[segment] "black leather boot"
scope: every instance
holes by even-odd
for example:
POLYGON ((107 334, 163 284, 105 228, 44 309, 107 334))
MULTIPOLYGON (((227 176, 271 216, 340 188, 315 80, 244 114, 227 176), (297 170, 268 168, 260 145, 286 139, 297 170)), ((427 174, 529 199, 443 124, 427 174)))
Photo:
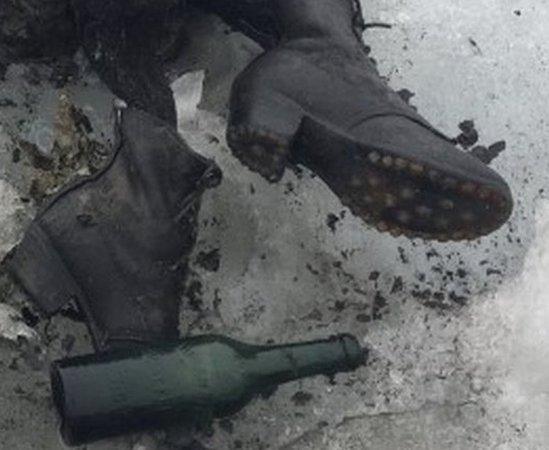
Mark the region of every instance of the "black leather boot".
POLYGON ((195 223, 203 189, 217 185, 222 175, 215 164, 191 151, 171 126, 145 112, 131 108, 123 112, 118 134, 119 140, 112 161, 102 171, 69 187, 55 197, 38 216, 28 230, 22 242, 8 260, 9 268, 31 297, 48 315, 53 313, 74 298, 85 315, 97 351, 102 351, 116 347, 178 339, 179 286, 186 270, 186 258, 194 245, 196 229, 195 223))
POLYGON ((509 218, 513 204, 509 187, 499 175, 476 158, 457 149, 451 140, 435 129, 385 84, 369 58, 360 37, 362 17, 357 0, 271 0, 280 38, 278 46, 252 62, 234 83, 230 107, 231 111, 227 137, 234 154, 248 167, 274 182, 281 178, 288 164, 303 164, 318 174, 352 212, 381 231, 444 241, 476 238, 496 230, 509 218))
POLYGON ((166 28, 170 23, 170 13, 176 14, 178 0, 164 0, 160 1, 142 0, 71 0, 80 41, 87 56, 94 69, 109 88, 129 105, 146 111, 176 126, 176 112, 173 94, 165 75, 161 54, 166 28))

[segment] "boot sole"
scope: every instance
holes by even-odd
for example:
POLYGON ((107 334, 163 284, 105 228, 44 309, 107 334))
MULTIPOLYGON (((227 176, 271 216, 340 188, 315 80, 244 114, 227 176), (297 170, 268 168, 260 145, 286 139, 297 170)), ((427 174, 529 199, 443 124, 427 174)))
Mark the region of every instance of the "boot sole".
POLYGON ((295 132, 289 135, 287 129, 281 134, 265 127, 243 124, 228 127, 227 140, 235 156, 246 166, 272 182, 279 181, 289 161, 302 164, 321 177, 353 214, 381 232, 387 232, 396 237, 403 236, 441 242, 475 240, 496 230, 509 218, 513 207, 511 192, 502 192, 500 188, 448 176, 435 169, 382 149, 370 147, 353 140, 312 118, 301 115, 295 132), (315 160, 307 159, 306 154, 315 154, 315 160))

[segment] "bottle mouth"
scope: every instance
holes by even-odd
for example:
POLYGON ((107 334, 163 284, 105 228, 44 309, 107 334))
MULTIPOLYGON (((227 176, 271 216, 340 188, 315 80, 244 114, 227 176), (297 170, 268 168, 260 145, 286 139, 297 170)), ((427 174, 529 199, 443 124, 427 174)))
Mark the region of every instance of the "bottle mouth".
POLYGON ((340 335, 340 342, 342 343, 343 349, 347 358, 347 364, 350 370, 354 370, 361 366, 366 365, 368 360, 369 354, 369 349, 360 345, 356 337, 348 334, 340 335))

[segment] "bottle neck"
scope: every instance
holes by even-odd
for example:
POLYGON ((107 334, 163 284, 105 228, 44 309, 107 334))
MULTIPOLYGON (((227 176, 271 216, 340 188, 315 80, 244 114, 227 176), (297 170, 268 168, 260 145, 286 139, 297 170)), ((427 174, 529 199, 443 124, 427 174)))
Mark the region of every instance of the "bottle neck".
POLYGON ((354 337, 347 335, 341 335, 324 341, 260 348, 246 360, 246 371, 250 376, 253 383, 259 386, 276 385, 315 375, 332 375, 339 372, 346 372, 354 370, 361 365, 365 363, 366 355, 354 337))

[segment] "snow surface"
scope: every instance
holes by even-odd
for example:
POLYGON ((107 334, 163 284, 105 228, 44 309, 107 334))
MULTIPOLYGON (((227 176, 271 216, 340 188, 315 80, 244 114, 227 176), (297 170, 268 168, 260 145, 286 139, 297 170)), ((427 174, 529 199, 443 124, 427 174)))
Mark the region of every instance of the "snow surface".
MULTIPOLYGON (((549 447, 549 281, 549 190, 549 125, 546 121, 549 1, 423 0, 412 2, 388 0, 364 2, 367 21, 393 23, 393 30, 371 29, 364 36, 394 89, 407 88, 417 94, 412 101, 426 117, 449 134, 458 134, 457 124, 464 119, 474 119, 485 145, 504 138, 509 148, 493 165, 511 184, 517 203, 511 222, 491 236, 469 244, 437 244, 395 239, 365 228, 316 177, 288 172, 280 184, 271 185, 241 166, 227 148, 224 138, 227 96, 232 79, 259 51, 256 45, 236 34, 226 35, 224 26, 211 17, 190 24, 193 40, 179 67, 191 71, 184 77, 174 76, 181 133, 194 149, 217 160, 225 175, 221 186, 205 195, 200 219, 201 227, 181 316, 182 334, 220 333, 251 342, 309 340, 340 332, 352 332, 373 350, 371 363, 353 374, 336 376, 335 385, 322 378, 285 385, 267 400, 259 400, 228 421, 215 423, 213 436, 197 436, 208 449, 360 450, 367 449, 544 449, 549 447), (219 252, 219 270, 200 265, 201 255, 219 252), (333 230, 326 224, 329 213, 337 219, 333 230)), ((94 127, 93 138, 107 145, 112 132, 111 95, 80 59, 81 78, 59 91, 49 83, 47 69, 23 66, 11 67, 6 81, 0 85, 0 99, 11 98, 18 106, 0 108, 0 257, 15 245, 37 206, 30 193, 33 180, 46 176, 26 159, 14 157, 21 135, 47 154, 58 131, 55 121, 62 94, 86 112, 94 127)), ((64 316, 31 324, 41 341, 30 346, 15 343, 5 331, 0 343, 0 431, 5 449, 61 449, 48 383, 48 361, 91 350, 84 326, 64 316)), ((124 437, 87 446, 88 450, 163 450, 183 447, 189 436, 183 427, 162 432, 124 437)), ((23 293, 0 275, 1 330, 11 329, 30 307, 23 293)))

